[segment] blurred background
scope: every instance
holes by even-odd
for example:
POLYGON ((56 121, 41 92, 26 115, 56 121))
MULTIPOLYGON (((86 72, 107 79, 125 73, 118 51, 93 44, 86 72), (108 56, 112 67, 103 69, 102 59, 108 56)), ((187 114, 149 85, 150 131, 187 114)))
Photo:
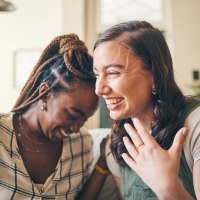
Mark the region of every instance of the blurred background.
MULTIPOLYGON (((22 86, 44 47, 56 36, 61 34, 76 33, 87 45, 91 54, 97 36, 108 27, 117 23, 130 20, 147 20, 163 31, 171 51, 174 63, 175 76, 178 84, 185 94, 196 94, 191 86, 199 84, 200 62, 199 58, 200 56, 200 0, 6 0, 8 1, 0 0, 0 113, 10 111, 19 93, 22 86)), ((87 124, 88 128, 110 127, 109 117, 105 107, 101 100, 101 109, 91 118, 87 124)))

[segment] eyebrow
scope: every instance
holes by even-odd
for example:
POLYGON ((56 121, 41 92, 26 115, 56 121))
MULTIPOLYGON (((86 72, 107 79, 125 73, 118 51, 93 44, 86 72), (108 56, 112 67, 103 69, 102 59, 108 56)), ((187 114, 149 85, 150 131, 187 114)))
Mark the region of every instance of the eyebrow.
MULTIPOLYGON (((113 67, 121 69, 124 69, 125 67, 119 64, 110 64, 102 67, 106 70, 109 68, 113 67)), ((94 66, 93 70, 94 70, 98 71, 94 66)))

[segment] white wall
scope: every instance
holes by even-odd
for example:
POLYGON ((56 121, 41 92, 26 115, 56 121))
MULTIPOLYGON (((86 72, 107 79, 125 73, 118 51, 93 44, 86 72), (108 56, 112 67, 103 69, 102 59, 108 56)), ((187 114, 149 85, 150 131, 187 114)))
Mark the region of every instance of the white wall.
POLYGON ((85 40, 85 0, 61 0, 63 1, 62 10, 62 32, 65 33, 74 33, 78 34, 79 38, 83 40, 85 40))
POLYGON ((13 87, 14 76, 13 72, 14 68, 14 53, 19 50, 28 49, 42 49, 52 40, 55 35, 60 34, 62 30, 62 16, 60 10, 61 10, 62 2, 61 0, 42 0, 38 1, 22 0, 17 0, 12 2, 17 6, 17 10, 14 12, 0 12, 0 65, 0 111, 5 112, 11 109, 13 105, 15 100, 19 93, 19 89, 13 87))
POLYGON ((173 49, 172 49, 174 65, 175 75, 178 84, 181 88, 185 94, 194 94, 190 86, 196 83, 192 78, 192 71, 197 70, 200 72, 200 25, 199 18, 200 20, 200 11, 199 13, 200 5, 200 0, 167 0, 169 5, 169 9, 170 25, 168 23, 170 43, 173 49))

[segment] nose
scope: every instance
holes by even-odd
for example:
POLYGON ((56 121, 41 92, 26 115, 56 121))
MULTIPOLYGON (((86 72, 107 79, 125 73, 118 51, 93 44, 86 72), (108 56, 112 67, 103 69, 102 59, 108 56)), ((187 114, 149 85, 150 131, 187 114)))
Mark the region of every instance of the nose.
POLYGON ((98 96, 102 96, 108 93, 109 93, 110 89, 109 85, 106 83, 106 81, 101 78, 98 78, 96 81, 95 92, 98 96))

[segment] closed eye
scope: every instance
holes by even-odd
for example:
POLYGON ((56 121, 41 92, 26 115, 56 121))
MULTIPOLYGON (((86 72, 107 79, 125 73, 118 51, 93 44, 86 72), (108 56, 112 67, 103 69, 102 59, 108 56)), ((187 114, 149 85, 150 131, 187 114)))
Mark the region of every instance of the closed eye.
POLYGON ((76 116, 72 114, 68 111, 66 109, 66 112, 65 112, 68 120, 73 121, 77 120, 80 116, 76 116))
POLYGON ((112 78, 117 77, 121 74, 120 72, 116 71, 109 71, 108 73, 107 71, 107 76, 112 78))

